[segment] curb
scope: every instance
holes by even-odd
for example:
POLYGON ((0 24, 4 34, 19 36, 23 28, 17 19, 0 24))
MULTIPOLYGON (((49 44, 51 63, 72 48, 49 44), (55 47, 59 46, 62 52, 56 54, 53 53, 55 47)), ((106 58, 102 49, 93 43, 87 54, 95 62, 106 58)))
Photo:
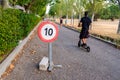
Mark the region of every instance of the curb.
POLYGON ((120 46, 120 45, 116 45, 116 44, 110 41, 108 41, 99 37, 93 35, 89 35, 92 37, 99 40, 112 45, 116 47, 119 46, 120 46))
POLYGON ((10 54, 0 65, 0 79, 1 77, 9 66, 10 66, 11 63, 14 59, 19 53, 23 48, 25 44, 29 41, 30 37, 32 36, 34 32, 37 28, 40 23, 40 21, 35 27, 25 39, 13 50, 10 54))

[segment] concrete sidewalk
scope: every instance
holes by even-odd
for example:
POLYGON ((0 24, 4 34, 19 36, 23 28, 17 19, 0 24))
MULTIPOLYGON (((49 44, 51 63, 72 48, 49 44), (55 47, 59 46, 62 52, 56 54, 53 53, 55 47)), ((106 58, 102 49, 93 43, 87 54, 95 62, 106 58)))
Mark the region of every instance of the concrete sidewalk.
POLYGON ((115 48, 112 46, 108 44, 101 41, 97 40, 93 38, 89 38, 88 42, 88 46, 89 44, 91 48, 91 52, 89 53, 82 49, 77 47, 77 45, 79 33, 73 31, 63 27, 59 27, 59 36, 57 40, 53 43, 53 63, 56 64, 60 64, 64 67, 60 68, 53 68, 52 72, 42 71, 39 70, 38 65, 41 60, 44 56, 48 56, 48 43, 45 43, 41 42, 37 35, 36 31, 34 35, 31 40, 29 40, 24 48, 21 52, 22 54, 14 64, 15 67, 14 68, 11 72, 6 75, 8 76, 3 77, 2 80, 119 80, 120 78, 120 50, 115 48))
POLYGON ((34 37, 34 32, 36 32, 37 28, 40 23, 39 21, 38 25, 35 26, 35 27, 25 39, 20 41, 18 45, 17 47, 16 45, 16 47, 8 56, 0 65, 0 77, 4 74, 6 74, 4 72, 9 68, 12 63, 12 60, 13 62, 15 58, 19 55, 20 55, 20 54, 24 47, 27 43, 32 37, 33 35, 34 37))

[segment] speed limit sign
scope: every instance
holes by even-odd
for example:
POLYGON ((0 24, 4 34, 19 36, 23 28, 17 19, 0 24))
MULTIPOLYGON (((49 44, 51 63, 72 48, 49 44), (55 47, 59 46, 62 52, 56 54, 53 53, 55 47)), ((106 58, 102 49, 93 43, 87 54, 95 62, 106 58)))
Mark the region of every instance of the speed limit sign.
POLYGON ((45 21, 41 22, 38 28, 38 37, 44 42, 52 42, 57 39, 58 35, 58 28, 56 24, 52 22, 48 21, 45 21))

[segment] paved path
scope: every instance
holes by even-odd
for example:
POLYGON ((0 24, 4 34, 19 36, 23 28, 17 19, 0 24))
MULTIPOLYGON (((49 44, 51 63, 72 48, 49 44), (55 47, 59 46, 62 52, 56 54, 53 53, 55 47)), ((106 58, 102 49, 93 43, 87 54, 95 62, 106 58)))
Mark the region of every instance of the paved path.
POLYGON ((91 52, 89 52, 89 53, 77 47, 77 45, 79 33, 73 31, 63 27, 61 28, 59 28, 59 35, 58 40, 56 40, 53 44, 53 60, 54 64, 60 64, 64 67, 60 68, 55 68, 51 71, 53 72, 41 71, 39 71, 38 68, 38 64, 40 61, 44 56, 48 56, 48 44, 46 43, 41 42, 38 37, 37 34, 28 42, 26 46, 23 50, 22 52, 23 54, 18 60, 15 64, 15 67, 11 73, 2 80, 120 80, 120 50, 119 50, 108 44, 100 41, 93 38, 89 38, 88 42, 88 46, 89 44, 91 48, 91 52))

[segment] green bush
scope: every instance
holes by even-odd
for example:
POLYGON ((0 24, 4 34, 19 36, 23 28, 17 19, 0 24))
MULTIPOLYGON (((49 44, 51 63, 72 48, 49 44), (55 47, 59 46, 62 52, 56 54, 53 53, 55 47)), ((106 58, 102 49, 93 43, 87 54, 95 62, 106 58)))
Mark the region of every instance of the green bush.
POLYGON ((1 47, 0 45, 0 50, 1 54, 0 52, 1 55, 5 53, 7 53, 11 50, 16 46, 18 41, 21 37, 20 30, 20 26, 19 19, 15 16, 20 12, 18 10, 14 10, 8 9, 9 10, 5 10, 1 12, 2 16, 0 16, 0 43, 1 47))
POLYGON ((23 31, 23 35, 24 37, 28 35, 29 33, 38 22, 40 20, 36 17, 35 16, 34 14, 29 14, 29 15, 25 13, 21 13, 19 17, 20 19, 20 23, 22 27, 23 31))
POLYGON ((120 39, 116 39, 115 42, 116 40, 116 44, 120 45, 120 39))
POLYGON ((106 36, 95 34, 91 34, 98 37, 99 37, 103 39, 111 42, 116 43, 116 45, 120 45, 120 39, 116 39, 106 36))
POLYGON ((24 36, 25 38, 37 23, 38 23, 39 19, 33 14, 28 14, 21 12, 23 11, 13 9, 9 9, 3 10, 0 8, 0 56, 6 54, 10 53, 10 52, 14 47, 18 45, 18 42, 21 38, 22 40, 24 36))

